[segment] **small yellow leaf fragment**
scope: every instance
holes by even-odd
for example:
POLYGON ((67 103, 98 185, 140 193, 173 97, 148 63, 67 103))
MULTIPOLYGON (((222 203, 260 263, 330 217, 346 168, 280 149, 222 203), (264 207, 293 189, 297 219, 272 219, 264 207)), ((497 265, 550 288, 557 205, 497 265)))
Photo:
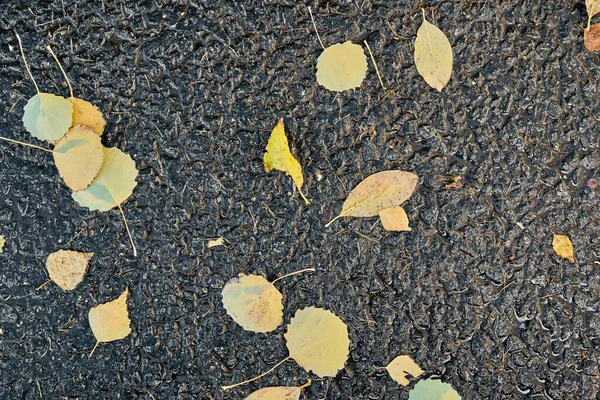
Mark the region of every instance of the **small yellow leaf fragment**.
POLYGON ((79 125, 83 125, 88 126, 100 136, 102 135, 106 124, 106 122, 100 110, 91 103, 85 100, 73 97, 69 99, 73 106, 72 126, 79 125))
POLYGON ((98 343, 103 343, 123 339, 131 333, 130 322, 127 305, 127 299, 129 292, 127 287, 124 292, 115 300, 105 303, 99 305, 90 309, 88 317, 91 329, 97 341, 96 347, 98 343))
POLYGON ((291 358, 307 371, 311 370, 320 377, 335 376, 344 366, 349 354, 349 348, 350 342, 347 327, 341 319, 330 311, 321 308, 309 307, 296 312, 290 322, 285 334, 286 344, 291 358))
POLYGON ((367 61, 366 56, 362 47, 349 41, 341 44, 335 44, 326 48, 319 57, 317 61, 317 82, 322 86, 329 90, 341 92, 342 91, 360 87, 366 76, 367 68, 367 61))
POLYGON ((309 380, 306 384, 298 387, 269 387, 260 389, 250 394, 245 400, 299 400, 302 389, 310 385, 311 381, 309 380))
POLYGON ((222 236, 216 239, 212 239, 208 241, 208 248, 212 248, 218 246, 220 246, 224 244, 224 237, 222 236))
POLYGON ((556 254, 573 262, 574 262, 574 250, 573 245, 569 237, 565 235, 560 235, 554 234, 552 245, 554 250, 556 254))
POLYGON ((303 184, 303 176, 301 166, 291 153, 285 133, 284 122, 281 118, 279 122, 272 132, 266 148, 266 152, 264 155, 264 163, 266 171, 269 172, 274 169, 285 172, 292 177, 294 182, 306 204, 311 204, 302 192, 301 188, 303 184))
POLYGON ((250 275, 240 274, 239 277, 231 279, 225 286, 222 291, 222 301, 224 307, 233 320, 246 330, 256 332, 268 332, 277 328, 283 321, 283 299, 282 295, 274 285, 263 277, 258 275, 250 275))
POLYGON ((408 373, 409 374, 414 377, 418 377, 423 374, 424 371, 418 366, 410 356, 406 355, 402 355, 397 357, 389 363, 386 367, 386 369, 393 380, 403 386, 407 386, 410 382, 406 377, 408 373))
POLYGON ((419 73, 430 86, 440 91, 445 87, 451 78, 453 65, 453 52, 449 41, 445 34, 436 26, 428 22, 423 11, 423 20, 422 24, 418 30, 415 43, 414 60, 419 73))
POLYGON ((86 189, 98 174, 104 162, 104 150, 99 136, 89 127, 82 125, 76 125, 71 128, 64 137, 57 142, 54 148, 53 155, 56 166, 61 176, 69 188, 75 191, 86 189))
POLYGON ((399 206, 385 209, 379 211, 379 216, 381 220, 383 227, 388 231, 411 231, 409 224, 409 220, 405 210, 399 206))
POLYGON ((76 288, 82 281, 87 271, 89 262, 95 253, 89 253, 66 250, 59 250, 47 256, 46 267, 48 271, 50 279, 58 285, 61 289, 70 291, 76 288))
POLYGON ((0 235, 0 254, 4 253, 3 252, 4 247, 5 243, 5 239, 3 235, 0 235))

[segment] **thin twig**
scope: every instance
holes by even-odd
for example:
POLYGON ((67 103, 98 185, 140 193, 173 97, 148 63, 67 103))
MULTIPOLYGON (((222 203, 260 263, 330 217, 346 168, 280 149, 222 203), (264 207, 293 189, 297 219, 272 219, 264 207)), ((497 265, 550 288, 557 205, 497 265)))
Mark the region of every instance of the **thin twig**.
POLYGON ((66 81, 69 87, 71 98, 74 98, 73 89, 70 81, 66 73, 56 55, 53 51, 50 45, 48 45, 47 48, 57 63, 60 69, 63 74, 66 81))
POLYGON ((268 374, 274 370, 282 364, 291 358, 291 356, 289 356, 284 359, 265 372, 257 376, 247 380, 232 385, 224 386, 220 387, 224 390, 227 390, 235 387, 249 383, 258 379, 268 374))
POLYGON ((308 268, 297 271, 290 273, 289 273, 278 278, 271 282, 273 284, 278 281, 284 278, 295 275, 300 274, 306 272, 315 272, 315 268, 314 267, 312 268, 308 268))
POLYGON ((308 7, 308 9, 312 22, 313 25, 318 39, 323 49, 325 50, 325 47, 318 32, 314 18, 310 7, 308 7))
POLYGON ((38 291, 48 284, 54 280, 51 279, 49 279, 34 290, 38 291))
POLYGON ((32 74, 24 53, 20 36, 16 33, 15 32, 18 41, 21 54, 26 67, 28 73, 31 79, 32 80, 37 92, 40 93, 40 90, 32 74))
POLYGON ((377 65, 370 47, 366 40, 364 40, 364 42, 367 48, 375 68, 375 70, 383 90, 385 91, 386 88, 385 87, 379 70, 377 65))
POLYGON ((11 142, 22 145, 40 150, 51 153, 55 153, 53 151, 42 147, 12 139, 7 138, 2 136, 0 136, 0 140, 4 140, 10 142, 11 142))

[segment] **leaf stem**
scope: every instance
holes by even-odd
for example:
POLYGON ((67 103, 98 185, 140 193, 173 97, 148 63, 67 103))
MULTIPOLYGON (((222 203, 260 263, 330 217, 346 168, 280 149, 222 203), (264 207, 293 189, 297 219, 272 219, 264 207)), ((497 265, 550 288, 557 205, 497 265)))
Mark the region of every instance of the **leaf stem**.
POLYGON ((335 221, 343 216, 344 215, 340 214, 334 218, 325 225, 326 229, 328 227, 335 221))
POLYGON ((54 153, 54 151, 35 145, 29 143, 23 142, 16 140, 0 136, 0 140, 4 140, 10 142, 22 145, 40 150, 51 153, 54 153))
POLYGON ((119 209, 123 218, 124 223, 127 232, 133 249, 134 257, 137 257, 137 250, 131 233, 123 210, 120 204, 116 204, 119 209))
POLYGON ((71 98, 74 98, 73 89, 70 81, 66 73, 56 55, 53 51, 50 45, 48 45, 47 48, 57 63, 69 87, 70 93, 71 98))
POLYGON ((295 275, 300 274, 306 272, 315 272, 315 268, 313 266, 312 268, 308 268, 293 272, 289 273, 277 278, 273 281, 271 283, 273 284, 278 281, 284 278, 295 275))
POLYGON ((36 89, 37 93, 40 93, 40 90, 33 76, 29 66, 26 59, 23 49, 21 39, 17 32, 15 35, 16 35, 19 45, 20 51, 28 73, 36 89))
POLYGON ((34 290, 38 291, 48 284, 53 281, 51 278, 50 278, 34 290))
POLYGON ((96 349, 100 343, 101 342, 97 341, 93 348, 88 356, 88 359, 91 358, 96 349))
POLYGON ((309 378, 307 382, 303 385, 299 386, 298 389, 302 389, 307 387, 311 385, 312 384, 312 380, 309 378))
POLYGON ((291 356, 289 356, 284 359, 276 364, 271 368, 265 372, 257 376, 247 380, 232 385, 224 386, 220 387, 224 390, 228 390, 232 388, 246 384, 261 378, 262 377, 270 373, 282 364, 291 358, 291 356))
POLYGON ((323 49, 325 50, 325 47, 318 32, 314 18, 310 7, 308 7, 308 10, 312 21, 313 27, 314 25, 315 32, 320 43, 323 49))
POLYGON ((304 201, 305 201, 306 205, 309 205, 310 203, 310 202, 305 196, 301 190, 302 189, 298 188, 300 194, 304 201))
POLYGON ((377 75, 383 90, 385 91, 386 88, 385 87, 383 82, 382 77, 379 70, 377 65, 370 47, 366 40, 364 40, 364 44, 365 44, 369 53, 375 69, 377 75))

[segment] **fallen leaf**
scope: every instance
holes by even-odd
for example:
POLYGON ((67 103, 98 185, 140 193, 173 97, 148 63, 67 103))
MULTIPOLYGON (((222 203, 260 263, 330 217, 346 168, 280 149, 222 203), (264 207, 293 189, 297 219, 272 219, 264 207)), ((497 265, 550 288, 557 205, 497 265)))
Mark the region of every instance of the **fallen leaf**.
POLYGON ((571 241, 569 237, 565 235, 560 235, 554 234, 553 239, 552 245, 554 250, 556 254, 573 262, 574 262, 574 249, 571 241))
POLYGON ((405 211, 402 207, 398 206, 385 209, 379 211, 379 216, 381 220, 383 227, 388 231, 411 231, 411 228, 409 226, 409 220, 407 215, 405 211))
POLYGON ((335 376, 339 370, 343 368, 348 357, 350 344, 347 327, 342 320, 330 311, 321 308, 309 307, 298 311, 291 320, 285 334, 286 344, 291 358, 307 371, 311 370, 320 377, 335 376))
POLYGON ((67 185, 74 191, 79 191, 87 188, 98 174, 103 164, 104 158, 104 149, 101 143, 100 137, 89 127, 81 125, 76 125, 70 129, 64 137, 57 142, 54 148, 53 155, 56 166, 61 176, 67 185))
POLYGON ((322 86, 329 90, 341 92, 342 91, 360 87, 366 76, 367 68, 367 61, 366 56, 362 47, 349 41, 341 44, 335 44, 324 49, 317 61, 317 82, 322 86))
POLYGON ((99 343, 104 343, 122 339, 129 335, 131 331, 130 322, 127 305, 127 299, 129 292, 127 287, 124 292, 115 300, 101 304, 90 309, 88 317, 91 328, 97 342, 89 356, 91 356, 99 343))
POLYGON ((424 9, 423 12, 423 22, 418 30, 415 43, 414 58, 417 69, 420 74, 430 86, 440 91, 445 87, 451 78, 453 65, 453 52, 449 41, 445 34, 436 26, 426 21, 424 9))
POLYGON ((132 194, 133 190, 137 184, 135 180, 138 173, 134 162, 129 155, 116 148, 104 148, 104 162, 97 176, 85 190, 79 191, 72 194, 73 199, 83 206, 87 207, 91 210, 107 211, 118 206, 126 200, 132 194))
POLYGON ((292 177, 294 182, 306 204, 310 204, 304 195, 301 190, 303 183, 303 177, 300 163, 294 158, 290 151, 287 138, 285 134, 284 122, 281 118, 279 122, 272 132, 266 148, 266 152, 264 155, 264 162, 266 171, 269 172, 274 169, 285 172, 292 177))
POLYGON ((399 206, 403 203, 411 196, 415 189, 418 182, 418 176, 413 173, 397 170, 390 170, 376 173, 366 178, 351 191, 343 205, 342 212, 325 226, 328 226, 339 218, 348 216, 359 217, 370 217, 377 216, 381 210, 399 206))
POLYGON ((459 400, 462 398, 451 385, 438 380, 429 378, 418 382, 415 386, 409 393, 409 400, 459 400))
POLYGON ((4 253, 3 252, 4 247, 5 243, 5 239, 3 235, 0 235, 0 254, 4 253))
POLYGON ((214 239, 208 241, 208 248, 212 248, 218 246, 220 246, 224 244, 224 238, 222 235, 220 238, 214 239))
POLYGON ((589 30, 591 20, 594 16, 600 12, 600 0, 585 0, 586 8, 588 16, 587 30, 588 28, 589 30))
POLYGON ((283 299, 282 295, 274 285, 263 277, 258 275, 250 275, 240 274, 239 276, 230 280, 225 286, 222 291, 222 299, 224 307, 233 320, 246 330, 256 332, 268 332, 277 328, 283 322, 283 299))
POLYGON ((72 123, 73 126, 78 125, 83 125, 88 126, 99 135, 102 136, 106 123, 106 122, 100 110, 93 104, 85 100, 74 97, 71 97, 70 100, 73 106, 72 123))
POLYGON ((72 122, 73 108, 71 102, 63 97, 47 93, 43 93, 39 92, 28 101, 24 108, 23 123, 28 132, 38 139, 45 140, 49 142, 53 142, 63 137, 70 127, 72 122))
POLYGON ((89 262, 95 253, 89 253, 66 250, 59 250, 47 256, 46 265, 50 279, 62 289, 70 291, 76 288, 82 281, 87 271, 89 262))
POLYGON ((584 42, 585 46, 589 51, 596 52, 600 51, 600 22, 595 24, 591 25, 589 29, 584 30, 584 42))
POLYGON ((302 389, 312 384, 310 379, 306 384, 298 387, 269 387, 260 389, 250 394, 245 400, 299 400, 302 389))
POLYGON ((403 386, 407 386, 410 382, 406 377, 408 373, 409 374, 414 377, 418 377, 423 374, 424 371, 418 366, 410 356, 406 355, 402 355, 397 357, 389 363, 386 367, 386 369, 393 380, 403 386))

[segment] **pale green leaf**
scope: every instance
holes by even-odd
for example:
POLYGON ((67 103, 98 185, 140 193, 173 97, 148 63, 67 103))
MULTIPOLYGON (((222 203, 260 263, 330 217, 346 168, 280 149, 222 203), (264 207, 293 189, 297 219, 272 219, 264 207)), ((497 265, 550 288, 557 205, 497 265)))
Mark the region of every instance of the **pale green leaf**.
POLYGON ((451 385, 438 380, 429 378, 418 382, 415 386, 409 393, 409 400, 460 400, 461 397, 451 385))
POLYGON ((51 142, 58 140, 64 136, 72 124, 73 106, 69 100, 62 97, 47 93, 38 93, 29 100, 24 108, 23 123, 25 127, 34 137, 51 142))

